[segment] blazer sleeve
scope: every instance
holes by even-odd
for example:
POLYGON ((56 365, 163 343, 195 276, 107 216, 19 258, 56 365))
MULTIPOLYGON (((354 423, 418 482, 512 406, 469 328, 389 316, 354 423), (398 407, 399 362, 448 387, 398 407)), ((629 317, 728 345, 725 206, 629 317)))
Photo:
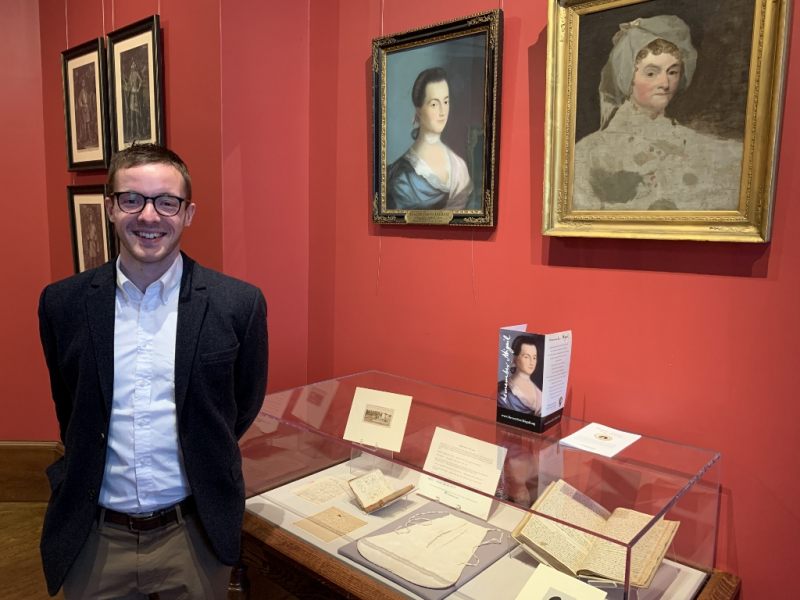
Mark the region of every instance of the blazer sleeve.
POLYGON ((57 341, 47 308, 48 304, 47 300, 48 288, 45 288, 40 295, 38 311, 40 335, 45 359, 49 374, 52 398, 55 404, 56 413, 59 424, 61 442, 64 443, 72 410, 72 399, 69 389, 64 380, 59 366, 57 341))
POLYGON ((235 437, 240 438, 251 425, 262 406, 266 389, 268 366, 268 354, 267 309, 264 297, 260 290, 256 290, 252 304, 246 330, 240 348, 235 369, 235 394, 237 406, 237 418, 235 428, 235 437))

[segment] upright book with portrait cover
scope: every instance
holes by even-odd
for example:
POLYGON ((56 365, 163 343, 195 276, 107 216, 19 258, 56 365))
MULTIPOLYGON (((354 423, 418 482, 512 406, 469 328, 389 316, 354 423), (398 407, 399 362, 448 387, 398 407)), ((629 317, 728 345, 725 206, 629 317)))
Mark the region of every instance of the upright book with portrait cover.
POLYGON ((565 401, 568 379, 572 340, 571 331, 548 334, 529 333, 525 324, 500 328, 499 335, 497 401, 497 422, 507 424, 537 432, 541 432, 560 421, 565 401))

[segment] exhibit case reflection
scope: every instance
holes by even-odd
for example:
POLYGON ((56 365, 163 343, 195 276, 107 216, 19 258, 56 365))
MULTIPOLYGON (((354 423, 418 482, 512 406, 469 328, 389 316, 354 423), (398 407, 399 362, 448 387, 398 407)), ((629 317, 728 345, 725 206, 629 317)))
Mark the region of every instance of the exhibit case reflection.
POLYGON ((549 565, 613 599, 694 598, 714 570, 720 491, 720 456, 717 452, 644 436, 611 459, 558 444, 560 439, 587 425, 569 417, 542 435, 495 423, 495 399, 370 370, 268 395, 258 418, 240 442, 247 497, 243 542, 243 564, 254 571, 263 570, 261 546, 317 573, 331 585, 359 598, 516 598, 541 564, 549 565), (411 398, 399 452, 345 440, 345 430, 396 426, 373 415, 383 393, 411 398), (373 394, 362 414, 351 409, 356 394, 373 394))

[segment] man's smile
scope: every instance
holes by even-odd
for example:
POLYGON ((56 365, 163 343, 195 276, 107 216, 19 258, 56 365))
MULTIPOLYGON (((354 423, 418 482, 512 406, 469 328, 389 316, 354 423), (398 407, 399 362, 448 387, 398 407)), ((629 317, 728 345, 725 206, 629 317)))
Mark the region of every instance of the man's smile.
POLYGON ((162 237, 167 234, 160 232, 134 231, 134 234, 138 237, 148 240, 156 239, 162 237))

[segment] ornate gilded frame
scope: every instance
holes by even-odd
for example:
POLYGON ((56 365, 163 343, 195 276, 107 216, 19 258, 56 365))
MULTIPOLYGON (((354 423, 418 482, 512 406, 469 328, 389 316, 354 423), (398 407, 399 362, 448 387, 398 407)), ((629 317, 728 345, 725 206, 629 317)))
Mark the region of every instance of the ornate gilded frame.
MULTIPOLYGON (((373 40, 373 113, 374 167, 372 217, 373 223, 470 226, 492 227, 496 221, 498 158, 499 141, 498 137, 502 44, 502 11, 498 9, 373 40), (461 184, 454 175, 449 175, 449 184, 442 184, 430 204, 415 203, 405 196, 400 203, 392 167, 410 151, 416 140, 411 135, 416 112, 411 97, 414 81, 421 72, 432 67, 445 68, 452 101, 441 140, 450 150, 451 173, 459 169, 458 164, 466 166, 468 178, 461 175, 461 184)), ((408 176, 417 177, 416 171, 408 176)))
MULTIPOLYGON (((766 242, 770 239, 783 94, 789 12, 788 0, 666 0, 549 0, 546 116, 545 123, 546 144, 544 177, 543 234, 554 236, 766 242), (585 113, 600 109, 598 87, 590 88, 588 76, 599 71, 586 69, 595 54, 607 60, 611 46, 610 27, 661 14, 679 16, 688 23, 698 54, 695 82, 705 58, 705 73, 724 71, 723 59, 733 61, 738 51, 741 78, 730 72, 729 89, 738 84, 746 94, 741 96, 741 163, 727 163, 739 173, 738 203, 733 195, 731 207, 709 210, 704 200, 688 209, 654 203, 644 210, 621 210, 622 199, 612 199, 607 187, 601 190, 607 202, 600 201, 601 208, 575 209, 576 138, 585 113), (713 45, 718 38, 710 28, 726 26, 702 17, 707 11, 740 22, 740 31, 728 30, 725 37, 731 45, 726 52, 713 45), (601 39, 607 40, 607 46, 599 47, 601 39)), ((594 175, 595 163, 584 159, 586 152, 579 152, 579 172, 594 175)), ((720 101, 705 77, 703 92, 710 105, 720 101)), ((578 182, 582 201, 600 187, 587 187, 587 179, 578 182)), ((680 187, 661 187, 678 197, 680 187)), ((611 151, 625 155, 625 148, 621 145, 611 151)), ((703 106, 699 94, 693 106, 703 106)))

